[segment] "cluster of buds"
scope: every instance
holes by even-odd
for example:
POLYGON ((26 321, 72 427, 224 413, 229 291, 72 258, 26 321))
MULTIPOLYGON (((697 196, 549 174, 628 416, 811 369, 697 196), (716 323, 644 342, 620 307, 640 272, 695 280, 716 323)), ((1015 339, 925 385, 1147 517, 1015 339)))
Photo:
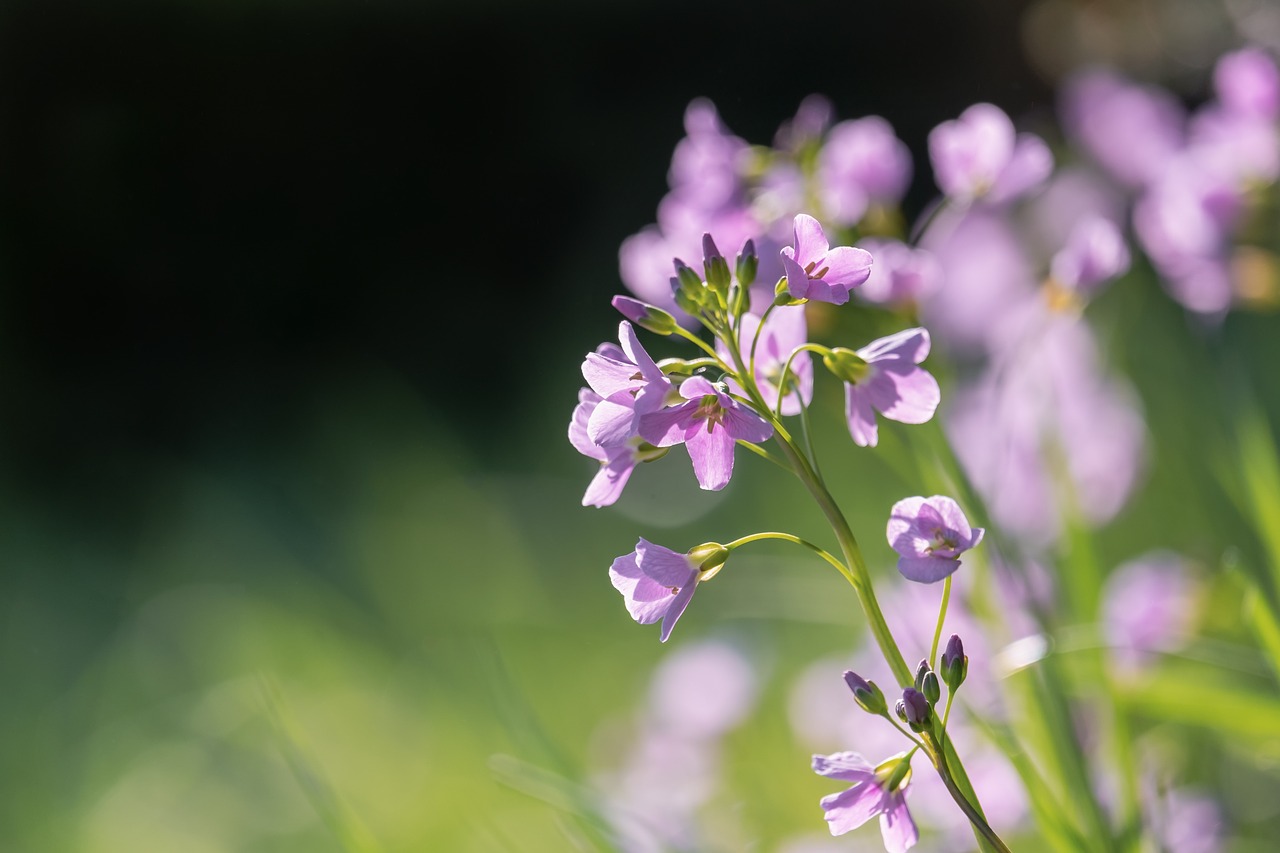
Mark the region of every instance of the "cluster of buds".
MULTIPOLYGON (((921 660, 916 670, 913 686, 904 689, 901 697, 894 706, 896 716, 916 733, 932 730, 934 708, 941 698, 941 684, 945 684, 953 697, 967 676, 969 658, 965 655, 961 637, 952 634, 941 657, 938 671, 933 670, 926 658, 921 660)), ((851 670, 844 672, 844 679, 859 706, 866 712, 875 716, 888 717, 886 700, 882 691, 874 682, 866 680, 851 670)))

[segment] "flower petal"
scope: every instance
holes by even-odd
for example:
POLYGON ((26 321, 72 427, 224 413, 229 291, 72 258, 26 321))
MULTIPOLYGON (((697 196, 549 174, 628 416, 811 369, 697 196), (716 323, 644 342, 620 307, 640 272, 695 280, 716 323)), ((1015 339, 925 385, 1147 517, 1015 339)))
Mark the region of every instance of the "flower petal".
POLYGON ((845 383, 846 417, 852 439, 859 447, 876 446, 878 439, 878 431, 873 408, 870 399, 863 388, 845 383))
POLYGON ((732 475, 734 460, 734 439, 723 425, 715 425, 709 430, 699 423, 697 427, 687 433, 686 447, 691 458, 695 475, 702 489, 716 491, 725 488, 732 475))
POLYGON ((882 811, 885 797, 882 789, 872 781, 859 783, 842 792, 824 797, 819 802, 824 811, 824 819, 828 822, 831 835, 840 835, 857 828, 882 811))
POLYGON ((860 754, 852 751, 845 751, 825 756, 816 754, 812 758, 812 768, 814 772, 825 777, 854 782, 872 780, 875 776, 875 767, 860 754))
POLYGON ((796 299, 807 298, 809 278, 803 268, 793 259, 786 254, 781 254, 780 256, 787 282, 788 290, 791 296, 796 299))
POLYGON ((660 635, 660 641, 665 643, 669 637, 673 629, 687 607, 697 587, 697 581, 693 580, 678 593, 672 600, 663 620, 660 635))
POLYGON ((821 261, 828 252, 829 244, 820 223, 814 218, 806 214, 797 214, 793 220, 794 240, 794 259, 803 268, 812 262, 821 261))
POLYGON ((639 420, 638 433, 646 441, 658 447, 668 447, 685 442, 687 427, 692 421, 692 413, 697 407, 697 402, 691 402, 642 415, 639 420))
POLYGON ((587 436, 595 444, 605 448, 616 447, 625 443, 635 434, 636 413, 634 407, 634 399, 629 391, 623 390, 609 396, 598 403, 589 417, 587 424, 587 436))
POLYGON ((752 410, 735 402, 730 400, 731 405, 724 408, 724 413, 721 428, 726 429, 731 439, 759 443, 767 440, 773 435, 774 429, 769 422, 752 410))
POLYGON ((636 548, 636 562, 641 572, 646 576, 666 588, 683 588, 693 581, 697 573, 688 556, 640 538, 636 548))
POLYGON ((582 505, 601 507, 611 505, 619 498, 635 467, 636 461, 630 448, 623 448, 613 453, 606 463, 601 466, 589 485, 582 499, 582 505))
POLYGON ((598 394, 588 388, 581 388, 579 394, 579 403, 574 409, 568 429, 568 438, 571 444, 579 453, 602 462, 607 459, 608 453, 589 438, 587 428, 589 418, 601 399, 598 394))
POLYGON ((916 528, 915 522, 925 502, 925 498, 918 496, 901 499, 892 507, 887 526, 887 539, 891 547, 902 556, 907 557, 924 556, 923 545, 915 534, 916 528))
POLYGON ((918 842, 918 831, 907 807, 903 790, 888 795, 889 807, 880 814, 880 826, 887 853, 904 853, 918 842))
POLYGON ((870 277, 873 261, 872 254, 860 248, 843 246, 829 250, 821 262, 819 267, 826 267, 828 272, 822 277, 825 281, 843 284, 848 287, 860 285, 870 277))
POLYGON ((960 561, 956 559, 951 559, 934 556, 911 557, 907 556, 901 556, 898 561, 897 567, 899 571, 906 579, 920 583, 933 583, 943 579, 952 574, 960 567, 960 561))
POLYGON ((955 500, 946 496, 936 495, 927 499, 927 504, 935 510, 946 528, 958 534, 958 540, 962 543, 968 542, 972 536, 970 525, 963 511, 955 500))
POLYGON ((872 406, 887 418, 901 423, 920 424, 929 421, 933 416, 940 401, 940 390, 936 379, 924 369, 913 366, 909 370, 882 369, 864 386, 872 406))
POLYGON ((931 344, 930 334, 922 326, 904 330, 876 340, 861 349, 857 350, 857 354, 870 364, 887 359, 901 359, 917 365, 928 356, 931 344))
POLYGON ((669 587, 664 587, 646 576, 639 569, 636 558, 636 552, 616 558, 609 570, 611 581, 615 587, 624 597, 625 606, 634 620, 641 624, 651 624, 658 621, 664 617, 676 595, 669 587))

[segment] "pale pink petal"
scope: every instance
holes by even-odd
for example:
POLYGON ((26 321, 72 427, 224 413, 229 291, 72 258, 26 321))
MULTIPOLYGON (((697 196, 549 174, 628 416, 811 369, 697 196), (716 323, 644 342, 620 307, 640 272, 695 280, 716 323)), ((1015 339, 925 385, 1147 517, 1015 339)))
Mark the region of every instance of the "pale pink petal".
POLYGON ((669 637, 673 628, 687 607, 697 587, 696 581, 692 581, 674 597, 663 619, 660 635, 660 641, 665 643, 669 637))
POLYGON ((582 499, 582 505, 601 507, 611 505, 619 498, 636 464, 634 457, 629 449, 623 449, 602 465, 589 485, 582 499))
POLYGON ((891 804, 880 816, 880 826, 887 853, 904 853, 918 842, 918 831, 908 810, 903 791, 899 790, 887 796, 891 804))
POLYGON ((881 788, 872 782, 861 782, 842 792, 824 797, 819 802, 832 835, 841 835, 862 825, 881 811, 884 794, 881 788))
POLYGON ((917 365, 929 355, 931 344, 930 335, 926 329, 918 327, 901 331, 877 340, 858 350, 857 354, 869 363, 892 358, 902 359, 917 365))
POLYGON ((821 261, 829 250, 829 244, 820 223, 814 218, 806 214, 798 214, 794 219, 793 225, 794 231, 794 258, 802 268, 807 267, 809 263, 821 261))
POLYGON ((829 250, 814 273, 825 267, 827 271, 822 279, 851 287, 864 283, 870 275, 873 263, 873 259, 870 253, 860 248, 843 246, 829 250))
POLYGON ((861 387, 845 383, 846 417, 852 439, 859 447, 876 446, 878 439, 878 432, 874 411, 869 398, 861 387))
POLYGON ((666 588, 682 588, 691 583, 697 574, 696 570, 687 554, 680 553, 640 538, 636 548, 636 564, 644 575, 666 588))
POLYGON ((929 372, 917 367, 907 370, 883 369, 864 384, 872 405, 889 419, 908 424, 922 424, 931 419, 940 401, 940 390, 936 380, 929 372))
POLYGON ((716 491, 725 488, 732 475, 734 460, 734 439, 723 426, 716 426, 709 430, 700 423, 686 434, 686 447, 691 458, 695 475, 702 489, 716 491))
POLYGON ((946 559, 935 556, 919 557, 913 557, 901 556, 897 565, 899 571, 906 579, 920 583, 933 583, 943 579, 952 574, 960 567, 960 561, 956 559, 946 559))
POLYGON ((812 758, 812 768, 818 775, 852 782, 869 781, 875 778, 875 768, 861 754, 850 751, 846 751, 825 756, 816 754, 812 758))
POLYGON ((624 389, 599 402, 588 418, 587 427, 587 435, 590 440, 601 447, 616 447, 626 442, 633 436, 636 417, 634 406, 634 397, 624 389))

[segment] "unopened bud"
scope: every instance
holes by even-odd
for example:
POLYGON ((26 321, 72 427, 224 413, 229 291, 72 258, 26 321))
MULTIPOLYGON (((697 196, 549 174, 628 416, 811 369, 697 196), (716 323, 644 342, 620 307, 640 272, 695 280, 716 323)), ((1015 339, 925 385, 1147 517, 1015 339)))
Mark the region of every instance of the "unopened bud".
POLYGON ((697 273, 680 259, 676 258, 672 260, 677 274, 676 278, 679 288, 691 293, 700 293, 703 289, 703 281, 698 277, 697 273))
POLYGON ((736 274, 739 284, 744 288, 748 287, 754 282, 758 268, 758 259, 753 240, 747 239, 736 261, 736 274))
POLYGON ((943 680, 947 685, 950 691, 954 692, 963 683, 967 676, 968 664, 968 658, 965 654, 961 638, 957 635, 953 634, 950 638, 940 660, 941 674, 943 680))
POLYGON ((674 317, 664 310, 627 296, 619 295, 613 298, 612 303, 626 318, 642 328, 660 335, 669 335, 674 332, 677 325, 674 317))
POLYGON ((914 677, 914 685, 917 690, 922 690, 923 680, 927 673, 931 671, 929 664, 927 659, 921 659, 916 669, 914 677))
POLYGON ((899 703, 899 717, 909 724, 912 730, 918 733, 930 727, 932 718, 932 706, 923 693, 911 687, 904 689, 902 699, 899 703))
POLYGON ((874 682, 867 681, 849 669, 844 674, 845 681, 853 693, 856 702, 868 713, 878 716, 884 716, 887 712, 887 704, 883 693, 874 682))
POLYGON ((709 233, 704 233, 702 240, 704 272, 707 285, 713 290, 723 295, 727 294, 731 278, 730 271, 726 260, 721 254, 709 233))
POLYGON ((923 685, 921 691, 931 704, 935 704, 939 701, 941 693, 938 676, 935 672, 931 671, 926 674, 923 680, 923 685))

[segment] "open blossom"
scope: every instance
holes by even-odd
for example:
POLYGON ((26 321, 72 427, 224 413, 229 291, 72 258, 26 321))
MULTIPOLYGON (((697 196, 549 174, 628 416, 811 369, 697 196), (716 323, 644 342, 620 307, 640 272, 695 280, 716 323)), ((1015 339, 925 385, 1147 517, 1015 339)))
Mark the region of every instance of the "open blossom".
POLYGON ((619 325, 620 350, 608 344, 587 355, 582 367, 582 373, 592 389, 602 398, 591 413, 587 423, 587 434, 592 442, 603 447, 618 447, 636 434, 636 420, 641 414, 659 409, 673 384, 645 350, 630 323, 624 320, 619 325))
POLYGON ((720 546, 708 550, 706 554, 680 553, 640 538, 634 551, 614 559, 609 571, 612 584, 623 596, 628 612, 640 625, 662 621, 660 640, 665 642, 692 598, 701 575, 707 578, 722 565, 727 552, 720 546), (715 553, 715 548, 719 549, 720 562, 708 561, 708 555, 715 553))
POLYGON ((981 543, 985 530, 971 527, 959 505, 949 497, 935 495, 929 498, 915 497, 903 499, 893 506, 887 528, 887 538, 890 545, 899 555, 898 570, 909 580, 924 583, 934 583, 954 573, 960 566, 959 555, 981 543))
POLYGON ((1186 559, 1171 551, 1154 551, 1142 555, 1120 566, 1107 578, 1102 595, 1101 614, 1104 633, 1118 664, 1123 667, 1140 667, 1158 653, 1174 651, 1186 644, 1192 632, 1198 591, 1191 567, 1186 559))
POLYGON ((921 248, 914 248, 896 240, 881 238, 869 238, 862 243, 876 260, 868 280, 858 289, 858 296, 867 302, 890 306, 903 306, 913 304, 935 292, 942 281, 942 269, 931 252, 921 248))
POLYGON ((863 283, 869 277, 873 257, 864 250, 852 247, 831 248, 819 221, 805 214, 798 214, 793 220, 794 246, 783 247, 779 252, 792 298, 843 304, 848 301, 850 289, 863 283))
POLYGON ((859 754, 847 751, 825 756, 813 755, 812 769, 819 775, 856 783, 842 792, 826 796, 820 802, 832 835, 841 835, 862 825, 873 817, 879 816, 882 835, 888 853, 903 853, 917 843, 918 832, 906 804, 906 793, 909 786, 909 771, 901 768, 902 756, 896 756, 876 768, 859 754))
POLYGON ((841 225, 853 225, 860 221, 872 203, 895 204, 900 201, 910 182, 912 171, 910 150, 895 134, 889 122, 880 116, 868 116, 858 119, 843 121, 831 128, 818 155, 817 170, 817 192, 831 219, 841 225))
POLYGON ((644 415, 640 418, 639 433, 645 440, 658 447, 666 447, 684 443, 689 453, 700 487, 707 490, 720 490, 728 484, 733 470, 735 441, 740 440, 756 443, 767 440, 773 433, 772 425, 753 411, 732 398, 723 384, 713 383, 698 375, 684 380, 678 392, 688 402, 644 415))
POLYGON ((603 399, 589 388, 581 388, 579 394, 579 402, 575 409, 569 426, 568 435, 571 444, 581 453, 600 462, 600 467, 587 489, 582 500, 582 505, 601 507, 614 504, 620 496, 635 467, 639 462, 655 458, 666 452, 646 445, 639 436, 633 436, 622 444, 606 448, 594 443, 588 435, 588 424, 591 416, 603 399))
POLYGON ((917 424, 927 422, 933 415, 940 400, 939 386, 933 376, 917 365, 928 355, 930 347, 929 333, 923 328, 913 328, 879 339, 855 352, 843 349, 835 349, 823 360, 828 368, 845 382, 846 416, 852 439, 860 446, 877 446, 878 434, 875 412, 900 423, 917 424))
MULTIPOLYGON (((791 358, 792 351, 808 342, 804 306, 774 307, 765 320, 764 327, 760 330, 760 317, 750 313, 744 314, 737 331, 744 361, 752 362, 752 342, 756 341, 754 355, 755 381, 765 402, 771 409, 776 407, 780 394, 782 398, 781 415, 796 415, 811 401, 813 392, 812 360, 808 352, 800 352, 791 358), (790 363, 784 390, 779 384, 789 359, 790 363)), ((717 339, 717 350, 727 361, 731 359, 727 346, 717 339)), ((734 380, 726 382, 733 392, 742 395, 742 390, 734 380)))
POLYGON ((938 186, 948 197, 964 200, 983 198, 994 203, 1010 201, 1045 180, 1053 169, 1052 156, 1045 142, 1033 134, 1018 134, 1006 113, 992 104, 980 103, 970 107, 957 119, 939 124, 929 133, 928 148, 938 186))

